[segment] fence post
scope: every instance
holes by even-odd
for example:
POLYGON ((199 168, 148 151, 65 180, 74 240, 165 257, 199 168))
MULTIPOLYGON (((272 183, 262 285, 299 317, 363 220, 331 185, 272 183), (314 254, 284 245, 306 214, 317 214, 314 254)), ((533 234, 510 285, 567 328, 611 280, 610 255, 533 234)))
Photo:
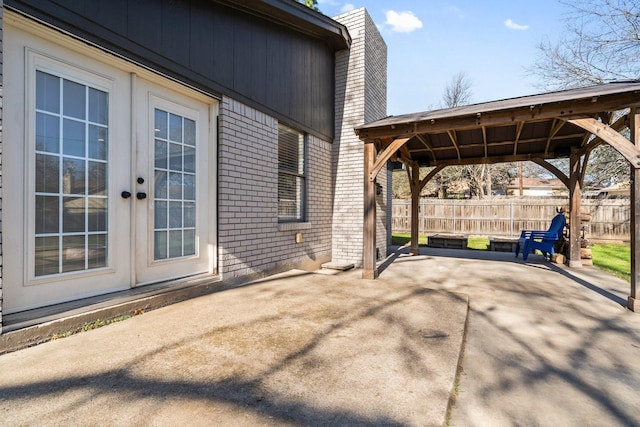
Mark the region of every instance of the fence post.
POLYGON ((510 228, 509 226, 510 232, 510 237, 514 236, 514 207, 513 202, 510 202, 510 228))
POLYGON ((456 201, 454 198, 453 205, 453 231, 455 234, 457 230, 456 223, 456 201))

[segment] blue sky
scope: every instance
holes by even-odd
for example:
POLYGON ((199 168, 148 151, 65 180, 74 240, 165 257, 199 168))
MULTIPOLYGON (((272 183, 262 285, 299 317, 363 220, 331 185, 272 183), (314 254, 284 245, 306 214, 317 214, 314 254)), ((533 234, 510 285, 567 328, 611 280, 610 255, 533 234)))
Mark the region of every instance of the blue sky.
POLYGON ((471 83, 471 102, 475 103, 533 94, 542 91, 536 87, 537 77, 529 75, 525 68, 533 65, 537 54, 536 46, 544 39, 557 40, 561 33, 566 7, 555 0, 524 1, 520 0, 490 0, 486 1, 468 0, 318 0, 319 9, 324 14, 333 17, 351 9, 365 7, 380 30, 388 49, 388 114, 395 115, 440 108, 443 91, 457 73, 464 72, 471 83))

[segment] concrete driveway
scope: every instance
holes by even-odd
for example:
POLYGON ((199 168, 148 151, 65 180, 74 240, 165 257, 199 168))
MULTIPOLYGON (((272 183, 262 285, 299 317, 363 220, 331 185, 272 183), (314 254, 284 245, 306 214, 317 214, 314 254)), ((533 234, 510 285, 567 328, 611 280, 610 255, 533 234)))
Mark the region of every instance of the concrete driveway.
POLYGON ((526 264, 509 254, 423 248, 421 256, 409 257, 403 248, 385 263, 378 281, 361 280, 359 270, 334 275, 312 274, 296 271, 159 309, 109 326, 0 356, 0 425, 364 425, 545 426, 640 425, 640 317, 622 308, 629 285, 594 269, 566 270, 532 255, 526 264), (457 397, 448 421, 445 414, 452 390, 457 397), (458 385, 455 377, 468 325, 458 385))

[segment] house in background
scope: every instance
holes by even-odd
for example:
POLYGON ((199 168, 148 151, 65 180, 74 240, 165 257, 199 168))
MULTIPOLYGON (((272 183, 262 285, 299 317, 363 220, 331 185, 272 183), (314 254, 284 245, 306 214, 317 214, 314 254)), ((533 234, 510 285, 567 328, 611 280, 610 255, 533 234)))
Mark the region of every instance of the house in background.
POLYGON ((558 178, 522 178, 522 191, 520 187, 520 180, 516 178, 511 184, 507 186, 507 196, 514 196, 544 197, 563 196, 568 196, 568 189, 558 178))
MULTIPOLYGON (((2 22, 3 93, 2 112, 2 269, 0 317, 25 310, 165 281, 185 278, 231 282, 292 268, 316 269, 326 262, 361 265, 363 237, 363 147, 352 128, 386 116, 386 45, 364 8, 331 19, 292 0, 199 0, 183 1, 95 0, 84 2, 65 0, 4 0, 2 22)), ((379 179, 377 248, 384 256, 390 231, 386 219, 390 212, 390 173, 379 179)))

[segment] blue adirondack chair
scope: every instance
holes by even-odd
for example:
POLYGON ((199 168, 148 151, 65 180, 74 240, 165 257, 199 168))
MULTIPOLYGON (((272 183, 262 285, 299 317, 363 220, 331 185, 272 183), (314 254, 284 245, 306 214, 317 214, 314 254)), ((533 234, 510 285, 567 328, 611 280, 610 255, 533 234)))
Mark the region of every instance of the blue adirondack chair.
POLYGON ((566 221, 564 213, 560 212, 554 217, 548 230, 547 231, 539 230, 522 230, 519 240, 516 246, 515 255, 517 257, 522 246, 523 260, 526 261, 530 252, 534 249, 538 249, 547 257, 554 253, 554 245, 560 238, 562 236, 566 221))

